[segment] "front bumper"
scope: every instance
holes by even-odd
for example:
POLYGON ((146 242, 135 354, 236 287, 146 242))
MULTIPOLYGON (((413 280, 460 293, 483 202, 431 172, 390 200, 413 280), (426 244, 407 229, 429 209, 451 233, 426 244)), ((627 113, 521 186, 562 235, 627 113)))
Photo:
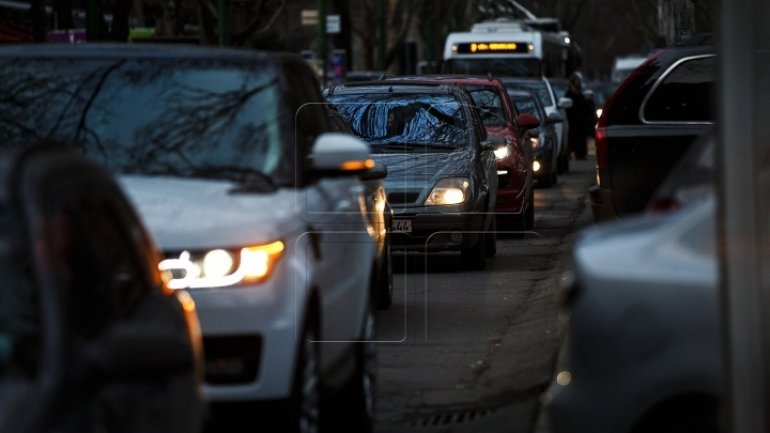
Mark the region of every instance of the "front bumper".
POLYGON ((302 312, 294 310, 302 303, 303 290, 291 290, 295 287, 303 287, 304 281, 292 281, 285 269, 262 284, 227 288, 189 290, 196 303, 203 336, 206 365, 206 377, 205 390, 210 400, 216 402, 284 399, 290 396, 295 361, 298 335, 301 329, 302 312), (295 295, 299 300, 293 302, 295 295))
POLYGON ((483 212, 448 211, 423 207, 415 208, 397 209, 394 215, 394 220, 411 220, 412 233, 391 232, 391 245, 394 250, 436 251, 449 250, 460 250, 475 245, 484 229, 487 215, 483 212))

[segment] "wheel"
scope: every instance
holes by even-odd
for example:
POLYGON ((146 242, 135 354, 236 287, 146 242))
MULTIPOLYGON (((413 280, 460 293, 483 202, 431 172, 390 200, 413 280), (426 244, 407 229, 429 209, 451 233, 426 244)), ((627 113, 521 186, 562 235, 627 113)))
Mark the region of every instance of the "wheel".
POLYGON ((530 230, 534 227, 535 211, 535 207, 534 192, 531 192, 528 200, 529 204, 527 209, 525 212, 525 224, 526 230, 530 230))
POLYGON ((360 337, 361 342, 355 343, 355 360, 356 364, 354 373, 343 388, 338 398, 332 400, 328 424, 328 430, 332 432, 341 431, 368 433, 373 431, 376 389, 376 350, 375 343, 376 335, 375 316, 372 308, 367 308, 360 337))
POLYGON ((563 154, 558 156, 558 172, 559 174, 568 173, 569 171, 569 157, 567 154, 563 154))
POLYGON ((311 342, 319 340, 319 335, 314 324, 307 323, 302 333, 301 339, 298 343, 299 351, 293 382, 292 395, 287 403, 287 415, 284 420, 285 424, 280 430, 293 433, 316 433, 320 431, 321 409, 321 390, 319 344, 311 342))
POLYGON ((555 182, 556 176, 556 171, 554 165, 548 164, 545 169, 541 176, 538 180, 538 186, 546 188, 552 187, 555 182))
POLYGON ((497 251, 496 244, 497 233, 496 224, 496 218, 493 216, 491 226, 484 235, 486 237, 485 244, 485 257, 494 257, 497 251))
POLYGON ((392 258, 392 253, 390 243, 391 242, 387 241, 386 248, 380 270, 377 283, 376 297, 377 309, 386 310, 392 305, 393 285, 392 258))
POLYGON ((486 248, 487 234, 486 232, 478 237, 478 240, 474 246, 467 248, 461 250, 461 257, 469 270, 482 270, 486 269, 486 248))

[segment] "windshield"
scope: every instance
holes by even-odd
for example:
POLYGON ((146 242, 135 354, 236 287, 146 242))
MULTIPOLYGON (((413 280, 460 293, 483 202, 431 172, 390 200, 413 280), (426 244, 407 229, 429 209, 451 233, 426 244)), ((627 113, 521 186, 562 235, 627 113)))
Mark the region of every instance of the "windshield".
POLYGON ((513 97, 511 98, 516 108, 519 113, 526 113, 536 117, 542 122, 543 120, 541 114, 538 109, 536 102, 533 98, 522 97, 518 96, 519 97, 513 97))
POLYGON ((330 100, 349 123, 354 133, 369 144, 373 152, 387 152, 398 146, 403 151, 431 149, 455 149, 467 147, 468 137, 466 133, 465 111, 459 101, 453 95, 437 94, 392 94, 352 94, 331 96, 330 100))
POLYGON ((564 97, 569 89, 569 82, 565 80, 550 80, 550 83, 557 98, 564 97))
POLYGON ((549 107, 555 105, 549 92, 547 85, 542 81, 513 81, 505 80, 504 84, 508 90, 517 91, 533 91, 540 100, 543 106, 549 107))
POLYGON ((485 86, 463 86, 469 92, 478 108, 483 122, 486 127, 491 127, 507 126, 505 115, 502 104, 502 99, 496 88, 485 86))
POLYGON ((541 77, 541 60, 534 58, 508 58, 480 59, 451 59, 447 61, 447 72, 455 74, 485 75, 490 74, 501 77, 541 77))
POLYGON ((73 144, 89 157, 121 174, 164 175, 188 177, 231 178, 234 171, 271 174, 278 169, 282 153, 278 111, 277 76, 271 67, 246 69, 216 62, 172 62, 138 60, 18 60, 4 62, 0 70, 0 138, 4 146, 19 146, 49 141, 73 144))

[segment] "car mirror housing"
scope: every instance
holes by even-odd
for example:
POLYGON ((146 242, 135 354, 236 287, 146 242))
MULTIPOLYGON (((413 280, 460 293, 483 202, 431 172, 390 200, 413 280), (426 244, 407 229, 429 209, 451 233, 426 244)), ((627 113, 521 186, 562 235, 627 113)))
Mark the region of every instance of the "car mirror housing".
POLYGON ((375 162, 374 167, 360 174, 360 178, 365 181, 381 179, 386 177, 388 173, 387 166, 379 162, 375 162))
POLYGON ((361 140, 349 134, 339 133, 324 133, 318 137, 314 143, 310 157, 310 170, 320 175, 333 176, 361 174, 375 167, 375 162, 371 158, 368 146, 361 140))
POLYGON ((565 97, 561 97, 558 101, 557 106, 560 108, 564 109, 568 109, 572 107, 573 106, 573 102, 571 98, 565 97))
POLYGON ((522 132, 527 130, 536 128, 540 126, 540 120, 534 116, 527 113, 522 113, 518 115, 517 121, 519 128, 522 132))

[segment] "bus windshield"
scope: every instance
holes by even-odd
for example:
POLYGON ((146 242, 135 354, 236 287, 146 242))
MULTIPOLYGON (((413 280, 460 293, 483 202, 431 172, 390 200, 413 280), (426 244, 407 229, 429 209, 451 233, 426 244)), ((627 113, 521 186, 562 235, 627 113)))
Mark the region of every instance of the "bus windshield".
POLYGON ((536 58, 485 58, 483 59, 475 58, 473 59, 449 59, 446 63, 446 72, 455 74, 486 75, 490 74, 501 77, 511 76, 520 77, 539 77, 542 75, 541 66, 541 61, 536 58))

